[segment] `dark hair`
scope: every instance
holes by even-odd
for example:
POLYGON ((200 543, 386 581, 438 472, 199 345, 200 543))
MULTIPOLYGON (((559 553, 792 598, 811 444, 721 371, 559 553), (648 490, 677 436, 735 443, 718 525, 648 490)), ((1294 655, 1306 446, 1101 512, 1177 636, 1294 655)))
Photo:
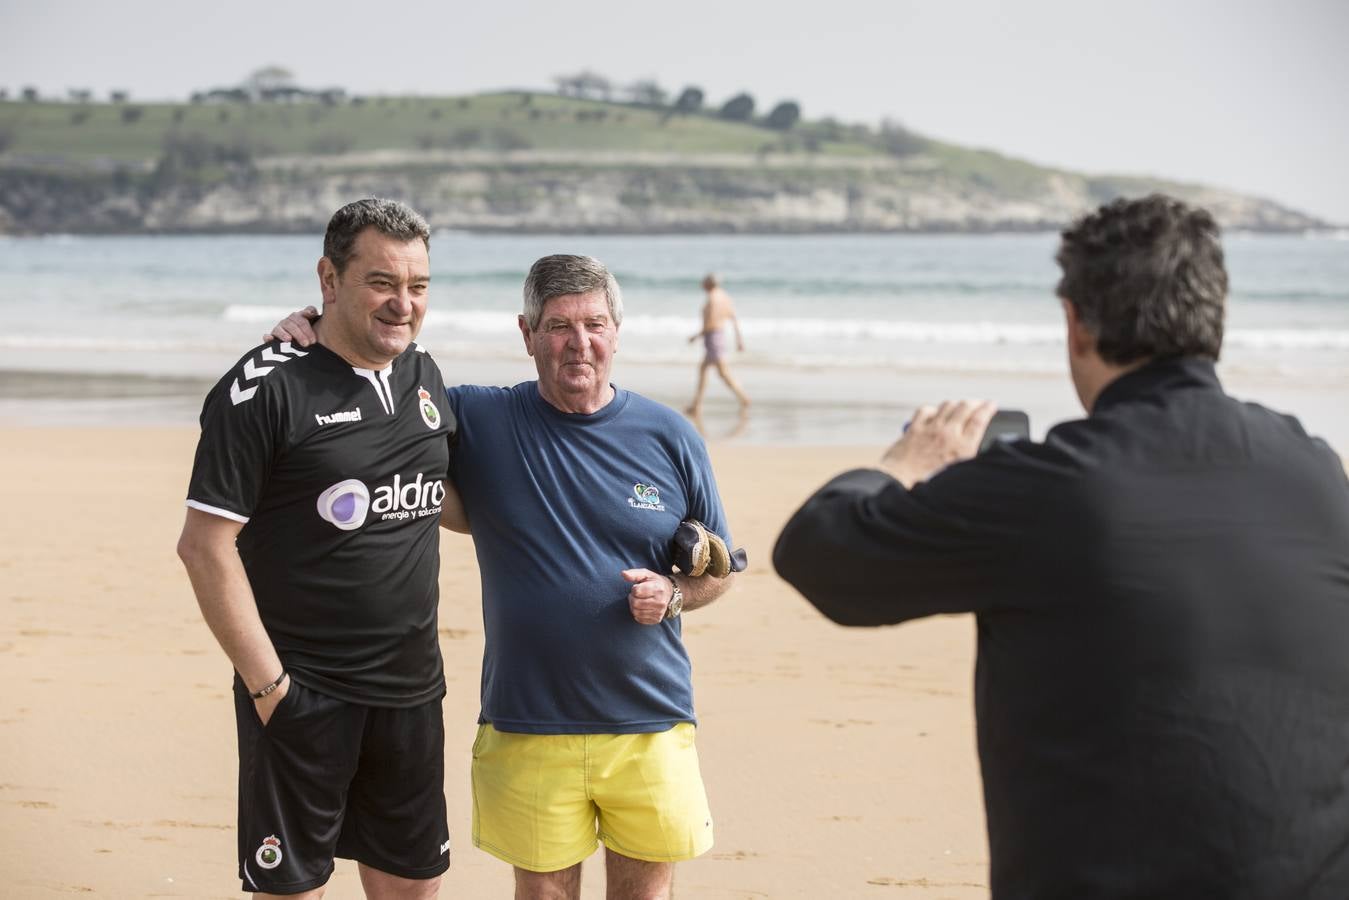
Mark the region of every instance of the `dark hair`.
POLYGON ((366 228, 373 227, 387 236, 407 242, 420 238, 429 250, 430 229, 424 218, 408 206, 398 201, 372 198, 353 202, 339 209, 329 221, 324 238, 324 254, 340 276, 354 253, 354 247, 358 236, 366 228))
POLYGON ((1063 233, 1056 259, 1064 272, 1056 293, 1074 306, 1079 317, 1097 339, 1097 351, 1105 361, 1119 365, 1150 358, 1197 356, 1217 361, 1221 348, 1228 281, 1218 226, 1208 212, 1159 194, 1133 200, 1118 199, 1081 218, 1063 233))
POLYGON ((538 328, 546 302, 555 297, 573 294, 583 294, 598 290, 604 290, 611 319, 615 325, 621 324, 623 313, 621 291, 616 280, 603 263, 593 257, 559 254, 542 257, 535 262, 527 275, 523 290, 523 314, 527 325, 531 331, 538 328))

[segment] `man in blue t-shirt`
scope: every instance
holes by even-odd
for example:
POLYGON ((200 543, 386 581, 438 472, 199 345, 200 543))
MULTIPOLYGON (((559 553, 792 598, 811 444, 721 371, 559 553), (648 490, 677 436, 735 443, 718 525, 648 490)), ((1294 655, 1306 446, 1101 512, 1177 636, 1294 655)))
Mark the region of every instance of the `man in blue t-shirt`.
MULTIPOLYGON (((466 512, 451 527, 473 534, 481 571, 486 642, 479 732, 473 748, 473 843, 515 866, 517 897, 579 897, 580 863, 604 841, 610 891, 622 896, 665 897, 672 890, 674 862, 699 856, 712 845, 712 824, 696 758, 690 662, 681 639, 681 613, 705 606, 726 591, 733 577, 671 575, 670 537, 682 520, 697 519, 730 546, 730 537, 704 443, 689 423, 671 409, 610 384, 609 376, 623 316, 619 285, 602 263, 590 257, 559 255, 538 259, 527 276, 519 328, 540 377, 511 388, 464 386, 446 392, 459 429, 450 472, 466 512)), ((279 325, 275 335, 305 344, 309 324, 298 313, 279 325)))

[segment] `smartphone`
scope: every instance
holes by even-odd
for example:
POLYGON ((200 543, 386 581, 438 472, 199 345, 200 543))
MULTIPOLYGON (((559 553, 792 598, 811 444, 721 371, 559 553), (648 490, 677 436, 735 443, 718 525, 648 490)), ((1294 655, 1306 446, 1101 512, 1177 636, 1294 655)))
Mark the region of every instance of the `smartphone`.
POLYGON ((983 453, 1000 441, 1010 441, 1029 438, 1029 418, 1026 412, 1016 410, 998 410, 991 419, 979 447, 978 452, 983 453))

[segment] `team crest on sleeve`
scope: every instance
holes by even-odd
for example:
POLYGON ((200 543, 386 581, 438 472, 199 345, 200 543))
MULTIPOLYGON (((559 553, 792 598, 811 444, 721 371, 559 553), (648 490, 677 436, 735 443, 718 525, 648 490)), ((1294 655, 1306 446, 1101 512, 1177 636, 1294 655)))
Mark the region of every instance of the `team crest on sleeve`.
POLYGON ((633 495, 627 498, 628 504, 635 508, 648 509, 658 511, 664 511, 665 507, 661 501, 659 489, 654 485, 638 482, 633 485, 633 495))
POLYGON ((419 409, 422 419, 429 428, 434 430, 441 425, 441 415, 438 409, 431 400, 431 394, 423 387, 419 387, 418 393, 419 401, 419 409))
POLYGON ((275 869, 282 862, 281 840, 275 835, 270 835, 264 839, 255 854, 255 860, 262 869, 275 869))

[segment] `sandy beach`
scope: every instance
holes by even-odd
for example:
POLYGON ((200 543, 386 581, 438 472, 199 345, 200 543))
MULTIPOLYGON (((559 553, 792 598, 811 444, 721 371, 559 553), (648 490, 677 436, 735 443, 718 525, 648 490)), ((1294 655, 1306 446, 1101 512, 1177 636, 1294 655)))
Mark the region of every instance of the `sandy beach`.
MULTIPOLYGON (((227 661, 204 626, 174 548, 196 432, 194 428, 36 428, 1 427, 0 487, 9 511, 0 524, 0 680, 0 836, 8 869, 5 896, 40 897, 86 892, 111 897, 235 897, 235 745, 227 661)), ((846 630, 828 623, 772 574, 768 556, 778 528, 809 490, 837 471, 874 460, 879 448, 749 446, 712 442, 713 458, 736 539, 750 551, 751 568, 721 602, 689 616, 684 631, 694 666, 701 758, 716 823, 716 847, 678 870, 678 894, 698 898, 986 897, 986 853, 972 719, 973 620, 964 616, 871 631, 846 630)), ((444 535, 440 638, 446 662, 447 796, 454 851, 444 897, 509 897, 510 869, 471 845, 468 765, 476 715, 482 636, 476 565, 468 538, 444 535)), ((329 897, 361 896, 354 864, 339 861, 329 897)), ((602 897, 601 855, 587 862, 584 897, 602 897)))
MULTIPOLYGON (((175 551, 204 383, 15 374, 0 379, 0 491, 8 508, 0 527, 0 839, 9 871, 4 896, 41 897, 90 892, 109 897, 239 897, 235 872, 235 742, 228 663, 204 624, 175 551)), ((782 523, 812 490, 839 470, 872 463, 914 404, 950 396, 1011 397, 1030 413, 1036 438, 1055 421, 1079 414, 1066 378, 1022 377, 1001 380, 947 372, 851 384, 809 372, 767 375, 749 370, 746 382, 757 401, 747 430, 714 385, 705 429, 734 535, 750 552, 751 567, 726 598, 686 619, 685 637, 693 662, 702 764, 716 823, 715 849, 678 870, 678 893, 699 898, 987 897, 986 849, 972 715, 973 619, 965 616, 920 621, 889 629, 847 630, 827 622, 771 572, 770 551, 782 523)), ((442 536, 440 629, 447 674, 447 796, 454 851, 444 897, 509 897, 510 868, 470 846, 469 750, 475 730, 482 638, 477 569, 469 538, 442 536)), ((1230 379, 1233 393, 1293 411, 1343 453, 1349 442, 1342 415, 1345 384, 1230 379)), ((688 371, 635 366, 626 384, 673 405, 686 399, 688 371)), ((361 896, 355 865, 340 861, 328 896, 361 896)), ((602 898, 602 856, 587 862, 584 897, 602 898)), ((510 383, 515 368, 493 380, 510 383)))

